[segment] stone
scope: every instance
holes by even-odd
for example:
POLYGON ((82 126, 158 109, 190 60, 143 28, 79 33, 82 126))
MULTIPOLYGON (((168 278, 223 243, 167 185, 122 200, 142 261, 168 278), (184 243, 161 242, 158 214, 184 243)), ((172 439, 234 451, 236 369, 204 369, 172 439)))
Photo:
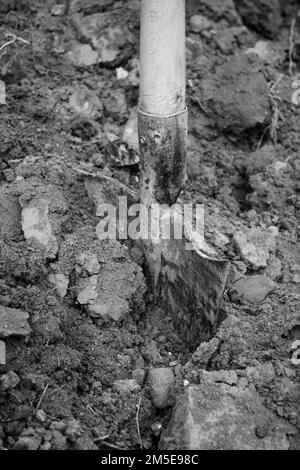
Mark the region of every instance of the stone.
POLYGON ((143 356, 151 365, 155 365, 163 363, 163 359, 158 349, 156 342, 152 339, 147 345, 143 346, 142 351, 143 356))
POLYGON ((82 305, 86 305, 89 313, 93 317, 105 320, 113 320, 118 322, 124 319, 131 310, 129 300, 140 287, 140 283, 139 276, 135 273, 128 271, 128 279, 125 281, 123 272, 111 271, 103 266, 101 271, 101 275, 95 275, 85 278, 79 279, 77 287, 77 300, 82 305), (123 290, 127 286, 127 292, 123 290))
POLYGON ((129 355, 117 354, 117 359, 119 364, 121 365, 122 369, 129 368, 131 365, 131 357, 129 355))
POLYGON ((173 393, 173 389, 175 378, 172 368, 153 368, 149 370, 147 383, 149 387, 149 391, 153 405, 157 408, 164 409, 170 406, 174 403, 173 393))
POLYGON ((0 305, 0 338, 4 339, 11 336, 16 336, 27 337, 31 334, 31 329, 28 323, 29 314, 23 310, 10 308, 0 305))
POLYGON ((98 62, 107 65, 119 65, 127 54, 126 49, 130 50, 135 41, 135 39, 126 24, 120 24, 120 17, 112 18, 112 15, 105 13, 95 13, 90 15, 74 15, 73 20, 81 38, 85 40, 85 42, 90 43, 98 57, 98 62))
POLYGON ((276 245, 276 237, 278 232, 272 228, 270 230, 254 229, 249 229, 235 232, 233 236, 233 240, 236 246, 237 252, 241 257, 243 261, 247 263, 254 270, 267 266, 267 262, 270 256, 270 253, 275 251, 276 245))
POLYGON ((5 365, 6 363, 6 346, 5 342, 0 340, 0 365, 5 365))
POLYGON ((129 76, 129 72, 125 69, 122 67, 117 67, 116 70, 116 75, 118 80, 124 80, 129 76))
POLYGON ((259 56, 261 60, 268 63, 272 63, 272 60, 273 52, 271 48, 271 44, 267 41, 257 41, 254 46, 255 47, 249 48, 244 52, 247 54, 255 53, 259 56))
POLYGON ((36 436, 33 437, 29 436, 23 436, 25 437, 20 437, 14 445, 12 450, 28 450, 33 451, 39 449, 41 442, 41 438, 40 438, 36 436))
POLYGON ((13 371, 10 371, 0 376, 0 391, 5 391, 14 388, 20 383, 20 379, 18 375, 13 371))
POLYGON ((101 102, 96 93, 82 85, 77 88, 69 98, 69 105, 72 110, 78 115, 85 118, 90 119, 94 119, 96 120, 102 117, 103 113, 103 107, 101 102))
POLYGON ((135 108, 130 111, 129 119, 125 125, 122 138, 122 141, 128 144, 128 146, 134 150, 138 153, 139 151, 138 129, 138 127, 137 108, 135 108))
POLYGON ((67 427, 67 423, 64 421, 53 421, 50 426, 50 429, 53 430, 60 431, 58 432, 64 433, 67 427))
POLYGON ((289 450, 289 444, 285 429, 279 419, 263 405, 259 396, 254 390, 240 388, 222 383, 213 383, 205 381, 202 385, 190 386, 178 401, 168 428, 163 434, 159 446, 163 450, 251 450, 289 450), (256 428, 265 426, 265 431, 262 437, 257 437, 256 428))
POLYGON ((119 322, 129 313, 129 305, 126 299, 118 297, 112 298, 110 302, 109 302, 101 296, 101 279, 97 276, 91 276, 91 277, 80 280, 78 286, 78 294, 77 299, 80 304, 87 305, 88 310, 91 315, 96 318, 102 318, 104 321, 109 319, 119 322))
POLYGON ((58 240, 57 235, 59 235, 61 226, 64 221, 67 210, 67 203, 62 193, 54 185, 44 186, 39 182, 37 186, 29 181, 24 188, 24 194, 20 197, 20 201, 22 208, 22 227, 24 235, 27 240, 33 239, 46 249, 46 257, 53 260, 56 256, 58 251, 58 240))
POLYGON ((98 63, 99 61, 98 53, 94 50, 92 48, 89 44, 85 44, 75 43, 72 48, 67 54, 67 58, 77 67, 90 67, 98 63))
POLYGON ((96 254, 91 252, 86 251, 78 254, 76 258, 76 262, 88 272, 89 275, 98 274, 100 270, 100 265, 96 254))
POLYGON ((62 450, 66 449, 67 443, 67 439, 60 431, 56 430, 52 430, 52 446, 54 450, 62 450))
POLYGON ((45 442, 44 444, 40 446, 40 450, 42 450, 47 451, 51 449, 51 443, 49 442, 45 442))
POLYGON ((60 4, 54 4, 51 9, 51 15, 56 16, 63 16, 66 12, 67 7, 66 6, 66 5, 62 3, 60 4))
POLYGON ((108 93, 106 97, 103 98, 103 105, 106 113, 114 119, 118 120, 123 123, 127 120, 128 116, 128 112, 126 98, 125 93, 123 89, 115 89, 108 93))
POLYGON ((117 391, 122 393, 126 393, 128 392, 132 393, 137 392, 141 390, 141 386, 138 384, 136 380, 132 379, 126 379, 124 380, 118 380, 113 383, 113 388, 117 391))
POLYGON ((277 37, 280 31, 282 20, 280 0, 234 0, 235 2, 236 8, 242 19, 245 25, 252 28, 266 37, 273 39, 277 37))
POLYGON ((271 116, 271 104, 269 98, 270 90, 263 72, 263 64, 256 55, 242 54, 227 60, 224 64, 217 66, 213 74, 201 80, 196 94, 206 111, 207 115, 216 126, 221 130, 235 134, 239 134, 247 130, 266 125, 270 122, 271 116))
POLYGON ((268 262, 268 264, 263 273, 274 281, 278 281, 281 278, 282 274, 282 264, 280 260, 275 256, 271 256, 268 262))
POLYGON ((146 373, 144 369, 134 369, 132 373, 132 378, 141 386, 143 386, 146 374, 146 373))
POLYGON ((299 284, 300 282, 300 274, 296 274, 292 277, 294 278, 292 279, 294 283, 299 284))
POLYGON ((61 273, 50 273, 47 278, 50 283, 54 285, 60 297, 65 297, 67 293, 69 282, 69 278, 63 274, 61 273))
POLYGON ((85 307, 86 312, 92 317, 108 321, 121 321, 131 313, 140 315, 144 308, 144 295, 146 287, 142 270, 129 256, 128 250, 115 240, 99 240, 94 227, 83 228, 67 236, 60 247, 59 258, 54 268, 67 275, 73 271, 75 287, 74 291, 78 302, 85 307), (91 275, 88 273, 98 271, 98 262, 101 267, 98 274, 91 275), (81 265, 77 264, 80 260, 81 265))
POLYGON ((36 417, 39 422, 44 423, 47 421, 47 415, 44 410, 40 409, 36 411, 36 417))
POLYGON ((120 138, 119 133, 120 135, 120 130, 118 125, 114 124, 115 123, 106 122, 103 127, 103 128, 105 135, 110 143, 118 142, 120 138))
POLYGON ((65 431, 65 434, 69 441, 74 442, 82 435, 83 431, 82 427, 79 421, 78 421, 74 419, 70 421, 69 421, 67 425, 67 427, 65 431))
POLYGON ((97 287, 98 277, 96 276, 89 276, 91 277, 84 278, 79 281, 77 289, 78 293, 77 294, 77 298, 78 302, 82 305, 86 305, 89 304, 95 300, 96 300, 97 296, 97 287))
POLYGON ((190 27, 192 32, 195 33, 200 33, 209 29, 212 29, 213 26, 211 21, 206 18, 205 16, 199 14, 197 15, 193 15, 190 19, 190 27))
POLYGON ((233 300, 238 300, 244 302, 248 302, 251 304, 256 304, 261 302, 276 288, 276 284, 271 279, 266 276, 262 275, 256 275, 252 276, 245 277, 239 280, 233 285, 231 289, 231 293, 233 300))

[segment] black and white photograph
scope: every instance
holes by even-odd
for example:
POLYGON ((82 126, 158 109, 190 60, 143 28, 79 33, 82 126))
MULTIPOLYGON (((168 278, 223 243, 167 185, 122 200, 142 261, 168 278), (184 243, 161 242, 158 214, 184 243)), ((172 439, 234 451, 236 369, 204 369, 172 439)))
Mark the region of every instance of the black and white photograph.
POLYGON ((128 469, 140 465, 204 465, 202 451, 300 451, 300 0, 0 0, 0 462, 16 451, 66 451, 76 465, 76 451, 92 451, 93 466, 120 465, 128 469))

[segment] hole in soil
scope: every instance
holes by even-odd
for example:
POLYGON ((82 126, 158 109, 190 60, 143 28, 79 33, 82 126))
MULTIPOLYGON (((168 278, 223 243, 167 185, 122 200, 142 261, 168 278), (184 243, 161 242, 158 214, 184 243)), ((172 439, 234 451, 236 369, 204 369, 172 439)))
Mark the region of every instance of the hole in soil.
POLYGON ((94 126, 93 123, 86 119, 83 119, 79 120, 74 120, 70 127, 70 131, 72 136, 80 138, 85 141, 86 141, 94 137, 97 133, 97 131, 94 126))
POLYGON ((297 325, 293 327, 289 334, 290 334, 291 338, 295 340, 300 340, 300 325, 297 325))
POLYGON ((251 209, 251 204, 247 199, 248 194, 253 193, 252 188, 249 183, 249 177, 246 175, 240 175, 238 179, 233 185, 232 193, 235 198, 237 201, 240 207, 241 211, 247 211, 251 209))

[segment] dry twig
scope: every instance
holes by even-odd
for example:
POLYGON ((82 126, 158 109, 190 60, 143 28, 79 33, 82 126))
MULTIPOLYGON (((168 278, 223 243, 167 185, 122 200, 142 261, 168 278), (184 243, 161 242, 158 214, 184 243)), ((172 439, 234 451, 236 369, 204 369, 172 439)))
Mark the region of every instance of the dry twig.
POLYGON ((46 393, 48 389, 49 385, 49 383, 47 383, 43 392, 40 398, 36 408, 36 410, 37 412, 39 408, 46 393))
POLYGON ((19 41, 25 44, 25 45, 29 45, 30 44, 29 41, 26 40, 20 37, 19 37, 12 33, 8 33, 4 36, 7 38, 11 38, 9 40, 0 47, 0 52, 10 45, 16 42, 17 41, 19 41))
POLYGON ((296 21, 295 17, 292 21, 290 29, 289 42, 289 74, 291 77, 293 73, 293 69, 295 65, 293 60, 294 48, 294 36, 296 21))
POLYGON ((110 443, 104 440, 102 440, 102 444, 107 446, 108 447, 112 448, 112 449, 124 451, 124 448, 122 448, 113 444, 110 443))
POLYGON ((268 132, 274 144, 276 144, 278 137, 277 133, 279 125, 279 120, 282 119, 282 115, 279 109, 278 103, 281 103, 281 99, 276 93, 276 89, 283 77, 281 73, 277 79, 270 88, 270 92, 269 96, 271 104, 272 112, 272 116, 270 124, 266 127, 257 145, 257 151, 261 147, 263 140, 268 132))
POLYGON ((125 194, 126 194, 134 200, 138 200, 138 196, 136 192, 129 188, 125 185, 119 181, 100 172, 92 173, 85 170, 79 168, 75 168, 75 170, 78 174, 89 177, 101 179, 106 181, 110 183, 121 190, 123 190, 125 194))
POLYGON ((137 407, 136 418, 136 423, 138 436, 140 448, 141 450, 143 447, 141 437, 139 422, 139 414, 141 405, 142 397, 140 397, 137 407))
POLYGON ((95 439, 94 440, 95 443, 98 442, 104 441, 110 437, 110 434, 108 434, 103 436, 102 436, 95 439))

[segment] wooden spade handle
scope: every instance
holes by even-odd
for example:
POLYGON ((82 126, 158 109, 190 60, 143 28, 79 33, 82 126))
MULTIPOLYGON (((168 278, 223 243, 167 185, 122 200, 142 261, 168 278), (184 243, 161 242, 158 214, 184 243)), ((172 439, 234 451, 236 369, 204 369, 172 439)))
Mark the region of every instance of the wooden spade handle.
POLYGON ((141 0, 140 51, 140 101, 139 108, 144 112, 150 114, 165 115, 174 114, 185 109, 186 70, 185 57, 185 0, 141 0))
POLYGON ((141 0, 140 61, 140 97, 138 117, 141 166, 140 191, 141 202, 147 205, 154 203, 173 205, 176 201, 185 183, 186 171, 187 110, 185 106, 185 0, 141 0))

